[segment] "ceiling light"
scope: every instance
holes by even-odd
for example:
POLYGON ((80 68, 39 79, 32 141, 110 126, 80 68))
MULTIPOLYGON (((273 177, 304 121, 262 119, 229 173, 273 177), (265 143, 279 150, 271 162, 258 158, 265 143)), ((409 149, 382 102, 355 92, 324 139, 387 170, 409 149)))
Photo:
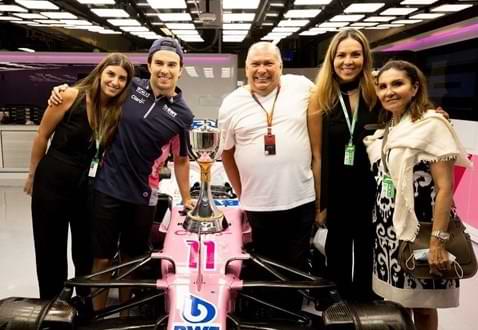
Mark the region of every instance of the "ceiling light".
POLYGON ((36 23, 32 21, 22 20, 20 21, 15 21, 12 23, 19 24, 24 24, 28 25, 30 24, 34 24, 36 23))
POLYGON ((443 13, 424 13, 420 14, 414 15, 409 18, 414 19, 426 19, 424 20, 430 19, 434 19, 446 15, 443 13))
POLYGON ((327 33, 327 31, 323 29, 317 28, 312 28, 307 31, 301 32, 300 35, 310 36, 314 36, 315 35, 327 33))
POLYGON ((127 32, 149 32, 151 31, 147 28, 143 26, 119 26, 120 29, 127 32))
POLYGON ((182 40, 188 42, 204 42, 204 41, 201 37, 197 36, 183 36, 179 38, 182 40))
POLYGON ((166 23, 166 25, 169 29, 174 30, 176 29, 181 30, 190 30, 195 29, 195 28, 194 24, 190 23, 166 23))
POLYGON ((130 16, 125 10, 121 9, 91 9, 91 11, 95 14, 100 17, 123 18, 121 17, 130 17, 130 16))
POLYGON ((24 19, 45 19, 48 18, 44 16, 36 13, 16 13, 13 15, 20 17, 24 19))
POLYGON ((158 9, 183 9, 187 8, 186 3, 182 0, 147 0, 147 1, 151 7, 151 8, 158 9))
POLYGON ((326 5, 333 1, 331 0, 295 0, 294 5, 326 5))
POLYGON ((251 26, 251 24, 247 23, 236 23, 230 24, 230 23, 228 24, 223 24, 223 30, 249 30, 251 26))
POLYGON ((284 4, 282 3, 272 3, 271 2, 270 7, 284 7, 284 4))
POLYGON ((133 19, 109 19, 106 21, 115 26, 139 26, 141 25, 137 20, 133 19))
POLYGON ((91 26, 92 24, 92 23, 86 20, 61 20, 60 22, 64 24, 78 26, 91 26))
POLYGON ((395 7, 393 8, 389 8, 379 14, 382 15, 394 15, 398 16, 407 15, 419 9, 417 8, 411 8, 399 7, 395 7))
POLYGON ((264 22, 263 21, 262 26, 272 26, 275 24, 271 22, 264 22))
POLYGON ((376 26, 378 27, 391 28, 400 27, 404 25, 405 24, 381 24, 376 26))
POLYGON ((10 16, 0 16, 0 21, 22 21, 21 18, 10 16))
POLYGON ((421 22, 422 22, 422 20, 406 19, 404 20, 397 20, 390 22, 393 24, 415 24, 421 22))
POLYGON ((335 22, 354 22, 359 20, 363 18, 366 15, 336 15, 330 19, 330 21, 335 22))
POLYGON ((288 32, 293 33, 299 30, 301 28, 299 27, 274 27, 272 31, 273 33, 278 32, 288 32))
POLYGON ((168 21, 192 21, 192 18, 190 14, 188 13, 161 13, 157 15, 161 20, 165 22, 168 21))
POLYGON ((99 31, 100 34, 122 34, 122 32, 109 29, 104 29, 103 31, 99 31))
POLYGON ((15 0, 15 2, 27 8, 32 9, 42 9, 55 10, 59 9, 59 7, 49 1, 37 0, 15 0))
MULTIPOLYGON (((245 36, 230 36, 226 35, 224 36, 223 37, 223 42, 242 42, 245 38, 245 36)), ((205 73, 206 78, 214 78, 212 77, 208 77, 205 73)))
POLYGON ((199 76, 194 66, 185 66, 184 68, 186 72, 187 72, 189 76, 194 78, 199 77, 199 76))
POLYGON ((279 15, 280 14, 273 12, 269 12, 271 13, 266 13, 266 16, 269 17, 278 17, 279 15))
POLYGON ((322 11, 319 9, 305 9, 301 10, 297 9, 293 9, 286 12, 284 16, 286 18, 310 18, 315 17, 322 11))
POLYGON ((223 9, 257 9, 259 4, 259 0, 243 0, 239 1, 235 0, 223 0, 223 9))
POLYGON ((247 30, 224 30, 223 33, 223 35, 246 35, 250 32, 247 30))
POLYGON ((41 12, 41 15, 43 15, 49 18, 54 19, 77 19, 78 17, 70 13, 66 12, 41 12))
POLYGON ((440 6, 431 9, 432 12, 455 12, 460 11, 473 6, 472 4, 445 4, 440 6))
POLYGON ((46 19, 42 20, 35 20, 33 21, 39 23, 44 24, 62 24, 63 22, 64 21, 56 20, 49 19, 46 19))
POLYGON ((379 9, 385 5, 385 3, 362 3, 358 4, 352 4, 347 7, 344 11, 344 13, 370 13, 375 12, 379 9))
POLYGON ((91 4, 102 5, 111 4, 115 4, 115 0, 75 0, 78 2, 82 4, 91 4))
POLYGON ((346 22, 324 22, 320 24, 319 23, 318 27, 323 28, 338 28, 347 26, 350 23, 346 22))
POLYGON ((438 1, 439 0, 405 0, 400 3, 402 5, 427 5, 432 4, 438 1))
POLYGON ((35 52, 35 50, 29 48, 21 47, 19 48, 18 49, 18 50, 26 52, 35 52))
POLYGON ((389 29, 386 27, 379 26, 376 26, 372 27, 365 27, 365 29, 370 30, 380 30, 389 29))
POLYGON ((199 34, 197 30, 174 30, 172 31, 174 34, 181 35, 199 35, 199 34))
POLYGON ((0 12, 29 12, 26 9, 16 5, 0 5, 0 12))
POLYGON ((278 26, 302 26, 306 25, 311 21, 307 20, 281 20, 278 24, 278 26))
POLYGON ((395 16, 372 16, 365 19, 363 20, 366 22, 388 22, 396 18, 395 16))
POLYGON ((378 22, 357 22, 359 23, 354 23, 349 26, 353 27, 366 27, 375 26, 379 24, 378 22))
POLYGON ((253 21, 254 19, 255 14, 253 13, 227 13, 223 14, 223 22, 243 21, 253 21))

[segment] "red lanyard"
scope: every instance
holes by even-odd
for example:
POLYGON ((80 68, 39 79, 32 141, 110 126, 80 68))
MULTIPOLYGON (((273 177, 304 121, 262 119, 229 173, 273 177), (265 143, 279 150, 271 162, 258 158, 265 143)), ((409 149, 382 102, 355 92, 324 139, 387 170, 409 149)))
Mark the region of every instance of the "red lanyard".
POLYGON ((269 135, 273 134, 272 133, 272 125, 273 115, 276 103, 280 90, 280 84, 277 88, 276 94, 273 103, 272 108, 270 113, 266 110, 255 95, 253 91, 251 89, 251 94, 253 98, 256 102, 266 114, 267 118, 267 130, 269 135))

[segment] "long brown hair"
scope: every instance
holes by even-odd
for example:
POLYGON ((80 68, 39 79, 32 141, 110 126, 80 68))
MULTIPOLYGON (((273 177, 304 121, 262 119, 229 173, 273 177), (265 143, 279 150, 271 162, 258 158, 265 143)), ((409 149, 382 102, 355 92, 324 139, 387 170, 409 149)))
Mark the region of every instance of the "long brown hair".
POLYGON ((129 85, 134 75, 134 66, 125 55, 118 53, 112 53, 107 56, 84 78, 73 86, 79 90, 79 97, 85 95, 89 97, 91 103, 92 115, 90 119, 90 123, 93 129, 94 139, 100 139, 100 144, 103 148, 110 143, 117 129, 121 114, 121 107, 128 95, 129 85), (127 81, 124 89, 117 95, 109 99, 106 108, 102 108, 100 99, 101 93, 101 75, 107 66, 120 66, 127 72, 127 81))
MULTIPOLYGON (((410 80, 412 85, 417 85, 417 91, 415 95, 412 99, 406 111, 411 114, 412 121, 415 121, 421 118, 428 109, 435 108, 429 98, 428 93, 426 79, 424 75, 419 68, 410 62, 399 60, 390 60, 378 71, 377 80, 379 79, 382 73, 388 70, 393 69, 403 72, 410 80)), ((378 117, 381 122, 388 122, 392 117, 392 113, 383 109, 378 117)))
POLYGON ((352 38, 361 44, 362 48, 364 61, 360 77, 360 89, 362 97, 370 110, 375 106, 376 100, 376 96, 374 82, 372 75, 372 56, 368 40, 363 33, 355 29, 346 29, 337 33, 333 38, 327 50, 323 64, 319 71, 316 79, 315 86, 312 96, 317 103, 320 112, 328 113, 334 109, 338 101, 339 84, 334 69, 334 59, 336 55, 339 44, 345 39, 352 38))

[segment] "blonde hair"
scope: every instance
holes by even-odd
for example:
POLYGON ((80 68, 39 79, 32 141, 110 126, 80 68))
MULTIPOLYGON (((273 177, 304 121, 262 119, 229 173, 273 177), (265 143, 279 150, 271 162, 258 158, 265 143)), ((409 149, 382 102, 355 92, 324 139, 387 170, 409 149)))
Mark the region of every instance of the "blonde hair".
POLYGON ((129 84, 134 76, 134 66, 125 55, 118 53, 112 53, 104 58, 88 75, 73 86, 79 90, 79 95, 76 100, 81 99, 85 94, 89 97, 92 107, 92 115, 90 119, 91 125, 93 129, 93 137, 100 140, 100 145, 104 147, 110 143, 116 131, 121 115, 121 107, 128 95, 129 84), (101 90, 101 76, 104 69, 109 66, 120 66, 127 72, 127 79, 125 87, 119 94, 108 100, 106 109, 102 109, 100 100, 101 90))
MULTIPOLYGON (((390 60, 378 71, 377 80, 386 70, 394 69, 403 72, 408 78, 412 85, 417 85, 417 91, 415 95, 412 99, 406 111, 411 114, 412 121, 415 121, 421 118, 428 109, 435 108, 429 98, 428 93, 426 79, 424 75, 419 68, 410 62, 399 60, 390 60)), ((383 109, 378 117, 381 122, 388 122, 392 117, 392 113, 383 109)))
POLYGON ((362 97, 370 110, 375 106, 376 100, 376 95, 374 81, 372 74, 372 57, 370 47, 368 41, 363 33, 355 29, 345 29, 335 35, 332 40, 327 50, 323 64, 319 71, 316 80, 315 87, 311 97, 314 98, 320 112, 327 113, 331 112, 337 104, 338 100, 339 85, 334 68, 334 59, 336 55, 339 44, 345 39, 352 38, 361 44, 362 48, 364 61, 360 77, 360 82, 359 86, 362 97))

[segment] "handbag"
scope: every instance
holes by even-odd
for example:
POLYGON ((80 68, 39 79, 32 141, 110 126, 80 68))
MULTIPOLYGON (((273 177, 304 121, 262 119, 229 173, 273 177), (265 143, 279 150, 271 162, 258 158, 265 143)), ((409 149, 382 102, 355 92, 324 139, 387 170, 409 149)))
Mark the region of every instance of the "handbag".
POLYGON ((459 218, 455 217, 449 221, 448 231, 450 235, 449 240, 444 244, 447 251, 456 257, 450 270, 440 271, 442 276, 430 272, 428 261, 419 261, 414 258, 414 250, 423 249, 428 249, 432 230, 432 223, 424 222, 420 222, 420 227, 419 232, 414 242, 406 241, 400 241, 399 246, 399 260, 401 268, 418 279, 464 279, 469 278, 475 275, 478 269, 477 261, 469 234, 465 232, 465 227, 459 218))

